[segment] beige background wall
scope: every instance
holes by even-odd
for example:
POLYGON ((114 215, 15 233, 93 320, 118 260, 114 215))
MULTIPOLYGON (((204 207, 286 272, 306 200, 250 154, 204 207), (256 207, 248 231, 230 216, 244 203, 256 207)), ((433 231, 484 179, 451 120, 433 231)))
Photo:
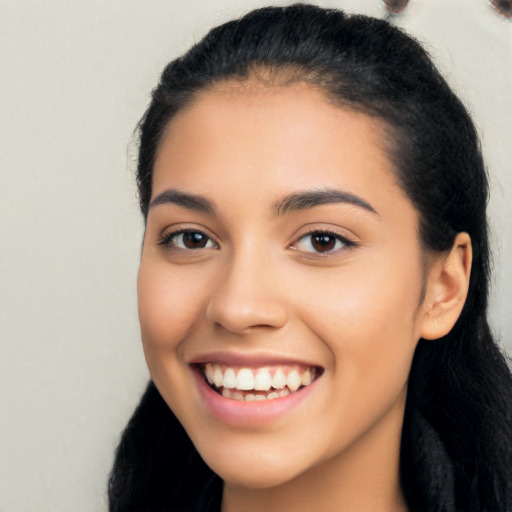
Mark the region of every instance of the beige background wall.
MULTIPOLYGON (((136 312, 135 283, 142 229, 136 203, 132 161, 127 156, 127 147, 133 128, 143 112, 162 66, 200 38, 210 26, 268 2, 256 0, 80 0, 0 0, 0 216, 1 248, 0 361, 0 512, 48 511, 68 512, 105 511, 105 485, 118 437, 140 395, 148 377, 139 340, 136 312)), ((512 267, 512 154, 512 24, 495 15, 486 0, 414 0, 398 23, 423 40, 470 108, 481 132, 493 187, 491 209, 496 268, 491 317, 507 348, 512 351, 512 267)), ((380 0, 333 0, 318 3, 380 16, 384 14, 380 0)))

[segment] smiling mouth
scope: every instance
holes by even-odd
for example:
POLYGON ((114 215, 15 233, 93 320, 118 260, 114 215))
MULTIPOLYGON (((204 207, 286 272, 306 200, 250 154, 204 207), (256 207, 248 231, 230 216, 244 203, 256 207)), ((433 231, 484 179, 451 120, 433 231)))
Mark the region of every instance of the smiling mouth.
POLYGON ((217 393, 225 398, 240 401, 266 401, 288 396, 297 392, 310 385, 322 375, 323 369, 319 367, 292 365, 265 366, 257 368, 235 367, 213 363, 197 364, 198 371, 202 374, 208 385, 217 393))

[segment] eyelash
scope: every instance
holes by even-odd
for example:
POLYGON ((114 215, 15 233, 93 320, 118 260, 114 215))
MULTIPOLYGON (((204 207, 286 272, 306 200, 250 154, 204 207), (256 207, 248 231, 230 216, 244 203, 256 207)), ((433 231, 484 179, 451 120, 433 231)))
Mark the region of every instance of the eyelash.
MULTIPOLYGON (((181 229, 167 233, 158 241, 158 245, 173 249, 190 250, 194 250, 218 248, 218 244, 209 236, 200 230, 191 228, 187 229, 181 229), (188 247, 177 247, 176 240, 179 236, 187 234, 197 234, 206 237, 206 245, 212 242, 215 247, 198 247, 194 248, 188 247)), ((305 253, 311 253, 323 256, 327 256, 333 254, 358 246, 359 244, 333 231, 324 229, 313 229, 307 233, 302 235, 290 248, 297 250, 297 245, 308 238, 314 235, 327 237, 334 240, 334 250, 330 249, 324 251, 315 249, 311 240, 309 243, 313 249, 312 251, 302 250, 305 253), (336 248, 337 241, 344 245, 340 248, 336 248)))
MULTIPOLYGON (((202 231, 201 230, 189 228, 190 229, 181 229, 164 234, 160 240, 156 244, 170 248, 177 248, 185 250, 196 250, 208 248, 206 247, 193 248, 181 247, 176 247, 176 240, 180 235, 193 234, 198 234, 203 236, 207 238, 207 243, 212 242, 216 245, 214 246, 217 247, 217 243, 209 236, 202 231)), ((208 247, 209 250, 212 247, 208 247)))
MULTIPOLYGON (((335 244, 339 241, 344 246, 335 250, 319 251, 314 250, 312 251, 302 251, 305 252, 309 252, 323 256, 327 256, 330 254, 335 254, 353 247, 357 247, 358 245, 356 242, 345 237, 334 231, 329 230, 325 229, 313 229, 300 237, 297 242, 294 243, 292 247, 294 247, 303 240, 314 235, 326 236, 330 238, 335 240, 335 244)), ((308 242, 312 245, 312 241, 308 242)))

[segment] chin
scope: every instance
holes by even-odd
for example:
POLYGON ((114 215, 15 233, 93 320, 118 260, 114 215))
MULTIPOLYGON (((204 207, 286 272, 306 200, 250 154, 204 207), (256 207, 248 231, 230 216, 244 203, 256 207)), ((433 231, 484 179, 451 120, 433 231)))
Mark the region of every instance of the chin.
POLYGON ((221 467, 216 473, 221 477, 224 482, 233 486, 249 489, 266 489, 280 486, 292 480, 299 475, 294 472, 284 471, 274 468, 270 471, 268 467, 256 467, 249 468, 245 467, 243 471, 239 468, 235 469, 233 468, 221 467))
POLYGON ((307 469, 303 460, 300 465, 295 463, 283 454, 272 451, 266 455, 260 452, 256 457, 246 453, 238 457, 230 450, 226 449, 222 454, 204 454, 200 452, 207 465, 228 484, 249 489, 260 489, 276 487, 294 479, 307 469))

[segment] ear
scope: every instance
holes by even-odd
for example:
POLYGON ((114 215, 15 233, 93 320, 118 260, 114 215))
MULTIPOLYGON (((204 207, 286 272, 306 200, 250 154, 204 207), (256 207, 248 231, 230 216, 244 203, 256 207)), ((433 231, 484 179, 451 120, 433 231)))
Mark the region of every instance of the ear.
POLYGON ((456 237, 451 250, 438 258, 430 265, 427 280, 427 288, 423 305, 425 312, 422 325, 421 337, 425 339, 438 339, 448 334, 456 322, 463 308, 468 292, 472 260, 472 252, 471 239, 467 233, 459 233, 456 237))

